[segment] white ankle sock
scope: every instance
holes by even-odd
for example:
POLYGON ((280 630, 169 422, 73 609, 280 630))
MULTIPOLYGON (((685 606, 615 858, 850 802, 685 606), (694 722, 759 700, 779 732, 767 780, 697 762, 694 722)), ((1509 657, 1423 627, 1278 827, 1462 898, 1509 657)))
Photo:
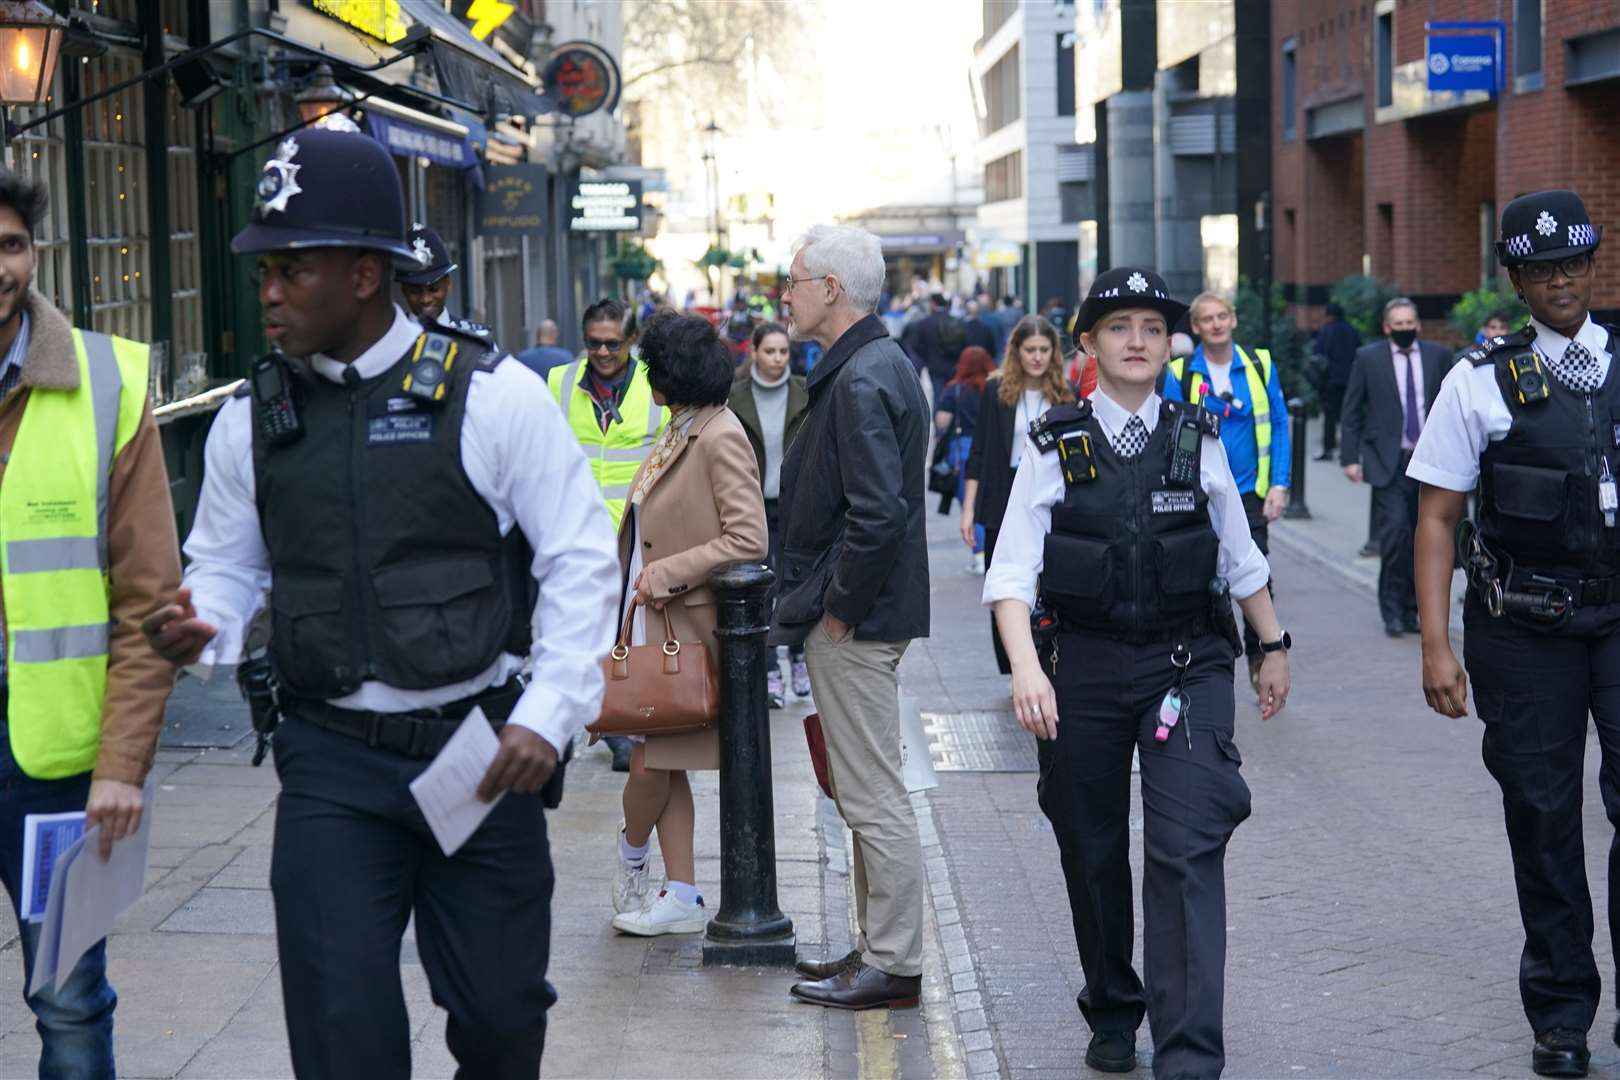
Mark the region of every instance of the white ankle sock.
POLYGON ((667 881, 664 887, 665 891, 682 902, 689 905, 701 903, 701 897, 695 885, 683 882, 667 881))
POLYGON ((646 863, 650 847, 650 837, 648 842, 640 847, 636 847, 629 844, 625 833, 621 830, 619 837, 619 846, 621 858, 625 864, 633 868, 639 868, 646 863))

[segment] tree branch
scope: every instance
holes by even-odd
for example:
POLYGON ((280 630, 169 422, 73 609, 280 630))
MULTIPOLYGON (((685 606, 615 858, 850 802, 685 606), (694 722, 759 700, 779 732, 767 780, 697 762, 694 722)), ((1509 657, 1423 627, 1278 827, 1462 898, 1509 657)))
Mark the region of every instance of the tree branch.
POLYGON ((626 78, 622 88, 627 88, 643 79, 675 69, 700 64, 711 64, 721 66, 735 66, 737 55, 727 58, 701 56, 662 64, 646 69, 626 78))

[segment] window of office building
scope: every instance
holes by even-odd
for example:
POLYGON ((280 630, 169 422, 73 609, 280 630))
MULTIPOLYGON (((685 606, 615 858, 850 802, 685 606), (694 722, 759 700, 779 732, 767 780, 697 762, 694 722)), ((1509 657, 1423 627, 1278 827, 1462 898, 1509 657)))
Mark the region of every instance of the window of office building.
POLYGON ((1064 117, 1074 116, 1076 110, 1075 61, 1075 34, 1071 31, 1057 36, 1057 65, 1056 74, 1057 96, 1057 115, 1064 117))
POLYGON ((1238 286, 1238 220, 1236 214, 1202 215, 1200 222, 1203 280, 1206 289, 1230 294, 1238 286))
POLYGON ((1394 53, 1393 28, 1393 11, 1378 14, 1375 29, 1375 53, 1377 88, 1377 106, 1387 107, 1393 104, 1393 57, 1394 53))
POLYGON ((1282 138, 1288 142, 1296 138, 1297 87, 1296 44, 1295 39, 1291 38, 1283 42, 1281 56, 1281 118, 1282 138))
POLYGON ((993 132, 1021 118, 1020 49, 1015 45, 986 72, 984 79, 984 93, 987 113, 986 122, 986 133, 993 132))
POLYGON ((982 31, 981 40, 989 37, 1016 12, 1019 0, 982 0, 982 31))
POLYGON ((1514 67, 1515 87, 1520 90, 1538 89, 1542 86, 1543 72, 1543 12, 1544 0, 1514 0, 1513 10, 1514 22, 1514 67))
POLYGON ((1019 198, 1024 195, 1021 151, 1015 151, 986 164, 984 182, 986 202, 995 202, 1019 198))

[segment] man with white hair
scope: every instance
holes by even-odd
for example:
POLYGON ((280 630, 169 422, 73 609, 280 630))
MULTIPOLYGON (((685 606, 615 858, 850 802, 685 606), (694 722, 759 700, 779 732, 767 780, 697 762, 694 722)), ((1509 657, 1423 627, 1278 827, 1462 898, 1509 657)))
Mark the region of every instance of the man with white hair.
POLYGON ((833 798, 854 835, 853 879, 860 935, 856 950, 841 958, 797 965, 809 979, 790 990, 799 999, 836 1008, 916 1007, 920 992, 925 883, 918 828, 901 773, 897 666, 910 641, 929 632, 929 586, 923 479, 928 438, 928 410, 911 362, 875 314, 885 275, 880 243, 874 235, 852 226, 817 226, 807 234, 793 260, 783 299, 791 300, 793 334, 819 343, 826 352, 809 377, 809 406, 801 429, 785 457, 781 475, 783 547, 772 643, 804 643, 814 699, 821 713, 833 798))

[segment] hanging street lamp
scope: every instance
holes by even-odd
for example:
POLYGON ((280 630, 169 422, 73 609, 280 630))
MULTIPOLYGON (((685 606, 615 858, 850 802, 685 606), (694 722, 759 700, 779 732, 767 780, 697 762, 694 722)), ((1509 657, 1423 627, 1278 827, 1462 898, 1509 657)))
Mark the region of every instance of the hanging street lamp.
POLYGON ((0 0, 0 104, 34 106, 44 105, 48 100, 62 42, 69 23, 39 0, 0 0))

